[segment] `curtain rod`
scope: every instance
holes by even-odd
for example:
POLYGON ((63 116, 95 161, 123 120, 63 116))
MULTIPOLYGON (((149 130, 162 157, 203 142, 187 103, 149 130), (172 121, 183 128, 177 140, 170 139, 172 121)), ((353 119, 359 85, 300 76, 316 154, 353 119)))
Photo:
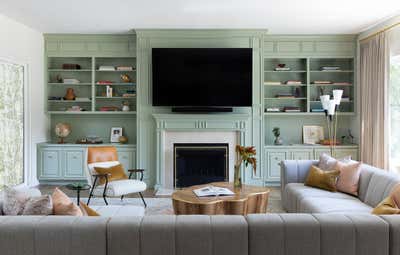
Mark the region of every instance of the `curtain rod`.
POLYGON ((364 38, 359 40, 359 42, 362 42, 368 40, 377 35, 384 32, 389 30, 399 25, 400 25, 400 22, 393 24, 378 31, 364 38))

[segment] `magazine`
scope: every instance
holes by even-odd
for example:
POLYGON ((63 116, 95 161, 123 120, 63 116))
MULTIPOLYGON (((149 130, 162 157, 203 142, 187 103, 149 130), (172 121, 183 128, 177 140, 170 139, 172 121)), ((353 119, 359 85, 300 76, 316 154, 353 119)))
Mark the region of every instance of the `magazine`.
POLYGON ((220 196, 231 196, 236 194, 230 190, 226 188, 213 186, 207 186, 202 188, 201 188, 193 190, 193 192, 197 195, 195 196, 201 197, 220 196))

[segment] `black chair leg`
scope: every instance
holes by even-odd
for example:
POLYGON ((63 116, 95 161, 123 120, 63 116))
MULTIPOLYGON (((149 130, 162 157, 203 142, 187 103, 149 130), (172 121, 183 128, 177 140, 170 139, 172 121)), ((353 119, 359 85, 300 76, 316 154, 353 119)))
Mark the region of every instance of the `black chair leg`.
POLYGON ((123 194, 121 197, 121 202, 123 200, 124 196, 123 194))
POLYGON ((144 205, 146 209, 147 205, 141 192, 139 192, 139 194, 144 204, 144 205))
POLYGON ((108 205, 108 203, 106 197, 107 196, 103 196, 103 198, 105 202, 106 205, 108 205))

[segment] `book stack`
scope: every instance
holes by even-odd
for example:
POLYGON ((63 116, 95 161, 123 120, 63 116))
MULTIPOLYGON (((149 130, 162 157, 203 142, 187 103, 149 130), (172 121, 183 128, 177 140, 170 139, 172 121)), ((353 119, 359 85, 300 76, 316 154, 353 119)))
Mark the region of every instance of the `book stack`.
POLYGON ((351 83, 349 82, 336 82, 332 83, 332 85, 351 85, 351 83))
POLYGON ((290 85, 300 85, 303 83, 299 80, 289 80, 285 82, 285 84, 290 85))
POLYGON ((121 71, 132 71, 135 69, 131 66, 118 66, 117 65, 116 70, 121 71))
POLYGON ((300 112, 300 107, 292 106, 287 106, 283 108, 283 111, 286 112, 300 112))
POLYGON ((280 109, 277 107, 269 107, 268 109, 267 107, 265 111, 268 112, 280 112, 280 109))
POLYGON ((113 106, 102 106, 104 107, 100 107, 99 110, 102 111, 119 111, 121 110, 117 107, 113 106))
POLYGON ((273 70, 278 71, 289 71, 292 70, 288 67, 277 67, 273 70))
POLYGON ((312 82, 314 83, 312 84, 332 84, 332 82, 327 80, 317 80, 312 82))
POLYGON ((283 84, 279 81, 265 81, 264 84, 269 85, 280 85, 283 84))
POLYGON ((136 95, 136 93, 126 93, 122 94, 122 97, 135 97, 136 95))
POLYGON ((113 84, 113 82, 108 80, 101 80, 95 83, 98 85, 109 85, 113 84))
POLYGON ((115 71, 115 67, 113 66, 100 66, 99 69, 99 71, 115 71))
POLYGON ((339 71, 340 69, 340 67, 338 66, 322 66, 321 69, 321 71, 339 71))
POLYGON ((64 78, 63 81, 63 83, 70 84, 78 84, 81 82, 77 79, 69 78, 64 78))
POLYGON ((277 98, 295 98, 295 96, 293 94, 289 93, 280 93, 275 96, 277 98))
POLYGON ((65 63, 67 64, 62 64, 62 69, 73 70, 77 70, 81 69, 81 66, 78 64, 71 64, 65 63))

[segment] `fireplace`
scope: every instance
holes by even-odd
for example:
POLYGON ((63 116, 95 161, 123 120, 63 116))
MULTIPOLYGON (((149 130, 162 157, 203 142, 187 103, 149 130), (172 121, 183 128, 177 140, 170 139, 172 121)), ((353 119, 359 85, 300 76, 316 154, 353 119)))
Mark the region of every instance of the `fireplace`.
POLYGON ((213 182, 223 181, 227 181, 229 177, 228 171, 229 169, 229 144, 225 143, 174 143, 174 187, 178 188, 213 182))

